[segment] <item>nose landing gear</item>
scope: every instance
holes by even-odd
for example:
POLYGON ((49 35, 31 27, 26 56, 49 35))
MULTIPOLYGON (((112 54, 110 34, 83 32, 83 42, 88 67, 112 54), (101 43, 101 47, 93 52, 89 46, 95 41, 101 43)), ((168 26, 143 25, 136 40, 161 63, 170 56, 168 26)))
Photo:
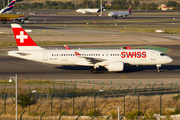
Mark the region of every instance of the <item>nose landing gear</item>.
POLYGON ((156 65, 157 69, 156 69, 159 74, 160 70, 159 68, 162 66, 160 65, 156 65))

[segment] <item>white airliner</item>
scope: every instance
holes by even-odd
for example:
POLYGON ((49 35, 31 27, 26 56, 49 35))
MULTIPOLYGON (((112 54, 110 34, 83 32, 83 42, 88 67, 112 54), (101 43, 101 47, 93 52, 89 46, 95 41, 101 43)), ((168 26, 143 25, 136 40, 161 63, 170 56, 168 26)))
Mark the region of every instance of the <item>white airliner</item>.
POLYGON ((16 1, 17 0, 12 0, 5 8, 1 8, 0 10, 0 14, 2 14, 10 12, 13 8, 16 1))
POLYGON ((129 11, 117 11, 109 12, 108 15, 109 17, 117 19, 119 17, 121 17, 125 19, 127 16, 131 14, 131 4, 128 10, 129 11))
MULTIPOLYGON (((99 8, 87 8, 83 9, 82 8, 78 9, 75 11, 83 14, 87 14, 85 13, 90 14, 100 12, 101 12, 101 8, 97 9, 99 8)), ((104 3, 102 6, 102 11, 105 11, 104 7, 105 5, 104 3)))
POLYGON ((104 67, 109 71, 123 71, 124 67, 124 65, 128 64, 131 65, 156 65, 159 72, 159 67, 163 64, 169 63, 173 61, 170 57, 163 53, 159 51, 147 49, 99 49, 87 50, 71 49, 65 50, 67 49, 60 50, 56 49, 52 50, 45 49, 41 47, 37 46, 37 45, 23 29, 20 25, 16 24, 11 24, 17 44, 19 50, 17 51, 8 51, 8 55, 11 56, 29 60, 31 60, 44 63, 58 65, 73 65, 88 66, 92 67, 90 69, 91 72, 96 73, 96 68, 99 68, 100 66, 104 67))

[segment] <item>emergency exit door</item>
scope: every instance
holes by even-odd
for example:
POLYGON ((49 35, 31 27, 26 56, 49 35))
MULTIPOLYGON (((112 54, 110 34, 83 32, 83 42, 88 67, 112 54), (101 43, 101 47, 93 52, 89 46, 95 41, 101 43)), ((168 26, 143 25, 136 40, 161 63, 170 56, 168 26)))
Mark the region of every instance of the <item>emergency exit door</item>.
POLYGON ((155 60, 156 59, 156 55, 155 52, 151 52, 151 60, 155 60))
POLYGON ((43 54, 43 60, 48 60, 48 54, 49 53, 45 52, 43 54))

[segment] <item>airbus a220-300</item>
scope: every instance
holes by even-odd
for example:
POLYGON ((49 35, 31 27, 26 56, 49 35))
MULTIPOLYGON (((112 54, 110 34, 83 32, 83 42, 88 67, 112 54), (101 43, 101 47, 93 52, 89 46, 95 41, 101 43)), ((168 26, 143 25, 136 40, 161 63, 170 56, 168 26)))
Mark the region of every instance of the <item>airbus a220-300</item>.
POLYGON ((101 66, 105 68, 109 71, 123 71, 124 67, 124 65, 128 64, 131 65, 156 65, 159 72, 159 67, 163 64, 169 63, 173 61, 170 57, 160 51, 148 49, 96 49, 90 50, 76 49, 70 49, 68 50, 64 49, 58 50, 60 49, 51 50, 45 49, 41 47, 39 47, 23 29, 20 25, 16 24, 11 24, 17 44, 19 50, 15 51, 8 51, 8 55, 11 56, 24 59, 31 60, 43 63, 51 64, 56 65, 73 65, 86 66, 90 66, 90 71, 94 73, 96 73, 98 68, 101 66))

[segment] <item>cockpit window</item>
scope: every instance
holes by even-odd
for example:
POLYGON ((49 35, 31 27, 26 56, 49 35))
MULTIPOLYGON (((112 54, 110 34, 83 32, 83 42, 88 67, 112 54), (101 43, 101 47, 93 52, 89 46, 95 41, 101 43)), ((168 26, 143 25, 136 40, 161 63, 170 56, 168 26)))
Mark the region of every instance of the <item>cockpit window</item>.
POLYGON ((160 53, 160 56, 168 56, 164 53, 160 53))

